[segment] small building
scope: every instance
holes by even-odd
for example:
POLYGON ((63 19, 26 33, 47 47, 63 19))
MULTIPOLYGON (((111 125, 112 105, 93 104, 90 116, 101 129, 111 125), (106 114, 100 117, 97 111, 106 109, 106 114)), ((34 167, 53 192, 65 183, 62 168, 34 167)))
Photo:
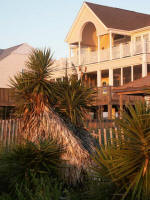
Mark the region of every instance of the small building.
POLYGON ((23 72, 24 69, 25 71, 25 63, 27 60, 29 54, 32 50, 34 48, 25 43, 6 49, 0 49, 0 88, 9 88, 10 82, 9 84, 10 77, 14 77, 18 72, 23 72))
POLYGON ((29 45, 25 43, 6 49, 0 49, 0 119, 3 118, 1 119, 9 118, 11 111, 14 108, 15 104, 12 97, 13 93, 11 92, 10 85, 10 81, 9 83, 10 78, 13 78, 17 73, 22 72, 26 69, 25 64, 29 55, 33 48, 29 45))

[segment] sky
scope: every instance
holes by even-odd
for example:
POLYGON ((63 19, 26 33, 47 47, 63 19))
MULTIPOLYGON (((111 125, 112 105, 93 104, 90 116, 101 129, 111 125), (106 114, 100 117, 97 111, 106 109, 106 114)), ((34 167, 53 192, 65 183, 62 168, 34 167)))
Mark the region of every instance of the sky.
MULTIPOLYGON (((69 53, 68 49, 68 45, 64 41, 67 34, 78 12, 84 1, 82 0, 0 0, 0 49, 4 49, 23 43, 27 43, 32 46, 36 48, 51 48, 55 58, 58 59, 62 57, 67 57, 69 53)), ((88 0, 90 2, 108 6, 116 7, 139 12, 150 14, 150 0, 88 0)))

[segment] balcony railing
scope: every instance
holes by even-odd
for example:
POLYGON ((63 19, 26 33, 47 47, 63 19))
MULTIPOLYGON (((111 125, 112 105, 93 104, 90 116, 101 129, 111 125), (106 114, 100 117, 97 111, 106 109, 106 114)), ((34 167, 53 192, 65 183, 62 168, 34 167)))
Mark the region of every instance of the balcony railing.
MULTIPOLYGON (((119 45, 112 47, 112 59, 116 59, 133 56, 138 54, 142 54, 143 52, 143 44, 140 40, 138 43, 137 41, 134 45, 130 43, 132 42, 124 43, 123 43, 119 45)), ((80 55, 81 60, 80 63, 81 65, 86 64, 94 63, 98 62, 98 56, 99 58, 98 51, 93 51, 89 52, 84 48, 82 48, 81 51, 82 52, 80 55)), ((106 61, 110 60, 110 48, 105 49, 101 50, 100 51, 100 62, 106 61)), ((78 55, 71 58, 71 62, 78 66, 79 64, 79 59, 78 55)), ((146 47, 146 53, 150 53, 150 42, 147 42, 145 43, 146 47)))
MULTIPOLYGON (((110 86, 106 86, 104 87, 99 87, 95 88, 96 92, 97 92, 96 95, 97 93, 96 98, 96 104, 106 104, 110 102, 110 101, 112 102, 116 102, 114 103, 119 104, 119 95, 117 93, 113 93, 113 90, 117 88, 110 86)), ((130 95, 123 95, 123 102, 126 103, 134 103, 140 100, 142 101, 143 99, 143 97, 136 96, 130 95)))

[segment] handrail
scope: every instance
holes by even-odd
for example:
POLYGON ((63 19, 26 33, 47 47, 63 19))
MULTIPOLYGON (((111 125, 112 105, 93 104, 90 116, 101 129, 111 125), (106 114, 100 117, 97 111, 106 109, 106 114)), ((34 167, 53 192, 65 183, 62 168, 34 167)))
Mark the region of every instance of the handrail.
MULTIPOLYGON (((112 59, 118 59, 126 57, 129 57, 135 55, 144 53, 143 52, 143 44, 145 44, 141 41, 140 41, 133 44, 130 42, 122 43, 116 46, 113 46, 112 49, 112 59)), ((84 49, 83 51, 81 47, 81 65, 86 64, 94 63, 98 62, 98 51, 89 51, 88 48, 82 48, 84 49)), ((100 52, 100 62, 105 61, 111 60, 110 59, 110 48, 105 48, 107 49, 101 49, 100 52)), ((71 57, 71 61, 76 65, 78 66, 78 55, 71 57)), ((150 53, 150 42, 148 41, 146 41, 146 53, 150 53)))

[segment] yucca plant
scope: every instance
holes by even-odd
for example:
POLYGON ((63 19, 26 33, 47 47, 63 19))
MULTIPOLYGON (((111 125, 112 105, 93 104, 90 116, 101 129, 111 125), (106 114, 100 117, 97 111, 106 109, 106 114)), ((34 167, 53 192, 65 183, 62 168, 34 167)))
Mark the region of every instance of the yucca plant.
POLYGON ((70 123, 68 127, 62 118, 55 112, 58 107, 64 104, 65 100, 63 94, 67 87, 67 89, 69 96, 73 101, 70 105, 75 104, 76 107, 72 107, 71 110, 64 110, 62 106, 58 112, 60 111, 64 114, 69 113, 73 114, 73 118, 70 119, 75 119, 79 124, 82 114, 79 113, 84 107, 87 102, 91 99, 90 95, 86 98, 87 93, 85 89, 81 87, 80 83, 73 82, 73 84, 69 85, 64 84, 64 87, 56 87, 57 84, 51 83, 49 79, 53 70, 53 61, 50 50, 44 50, 44 51, 36 49, 32 52, 26 65, 27 69, 24 73, 16 76, 14 78, 11 82, 14 90, 14 94, 18 103, 16 110, 20 112, 21 119, 17 129, 18 133, 17 134, 19 138, 18 141, 23 141, 22 138, 27 139, 31 141, 36 141, 40 137, 47 138, 48 136, 52 138, 61 144, 63 143, 66 148, 66 152, 61 156, 68 161, 68 165, 70 168, 65 169, 64 177, 74 184, 76 184, 78 180, 82 180, 82 173, 87 167, 91 160, 90 159, 89 153, 92 148, 93 142, 90 136, 86 133, 86 137, 77 137, 77 134, 84 135, 85 131, 81 133, 70 123), (85 99, 85 101, 80 103, 80 106, 75 102, 78 98, 85 99), (88 146, 86 144, 88 140, 88 146))
POLYGON ((16 186, 16 190, 14 195, 15 199, 20 200, 27 200, 25 199, 32 200, 59 200, 62 198, 63 194, 62 183, 57 180, 51 180, 51 177, 46 176, 42 176, 38 178, 32 177, 30 183, 30 185, 28 182, 20 185, 17 184, 16 186), (31 186, 32 184, 32 188, 31 186))
POLYGON ((21 115, 21 117, 23 116, 24 123, 25 122, 29 124, 30 121, 30 126, 33 126, 33 122, 36 117, 40 115, 44 112, 46 106, 53 106, 54 101, 55 103, 53 92, 53 85, 54 84, 49 81, 51 77, 53 70, 54 70, 53 65, 54 61, 50 49, 41 50, 39 49, 34 49, 29 56, 29 57, 26 63, 26 71, 25 71, 14 76, 14 78, 10 79, 10 83, 13 90, 13 95, 15 99, 15 102, 17 102, 16 107, 17 114, 21 115))
POLYGON ((115 144, 108 149, 106 146, 104 150, 106 155, 109 155, 108 159, 105 155, 105 160, 101 159, 103 153, 100 149, 98 159, 100 163, 96 162, 97 166, 96 170, 101 174, 103 164, 107 170, 106 171, 107 176, 111 177, 111 180, 120 188, 118 192, 122 193, 121 198, 123 199, 127 198, 135 200, 148 200, 150 196, 150 136, 150 107, 145 103, 137 103, 135 106, 129 105, 126 110, 122 114, 122 119, 117 119, 115 124, 120 128, 117 133, 124 136, 114 140, 115 144))
POLYGON ((9 151, 5 151, 1 153, 0 158, 0 173, 1 185, 5 184, 8 188, 12 187, 13 189, 16 184, 20 185, 28 182, 30 183, 33 174, 35 178, 42 177, 46 175, 50 177, 53 181, 53 178, 57 178, 61 176, 61 171, 65 166, 65 162, 61 157, 62 153, 64 153, 64 149, 63 146, 58 145, 55 141, 48 139, 50 140, 39 140, 39 141, 35 143, 31 142, 27 142, 23 144, 17 145, 16 145, 9 151))
POLYGON ((95 96, 95 92, 92 88, 88 88, 82 84, 81 80, 77 80, 77 78, 73 76, 69 79, 67 78, 62 81, 58 81, 55 85, 55 90, 57 102, 55 110, 66 120, 68 119, 69 120, 75 125, 79 127, 83 127, 84 121, 88 112, 93 104, 95 96))
MULTIPOLYGON (((51 177, 49 177, 46 175, 43 176, 39 177, 38 178, 33 176, 31 177, 30 182, 29 184, 29 181, 19 184, 15 184, 17 185, 13 187, 15 188, 13 192, 5 193, 4 192, 1 196, 0 194, 0 200, 28 200, 60 200, 63 196, 63 192, 62 183, 61 183, 57 180, 54 179, 52 182, 51 177)), ((63 199, 65 200, 65 198, 63 199)))

